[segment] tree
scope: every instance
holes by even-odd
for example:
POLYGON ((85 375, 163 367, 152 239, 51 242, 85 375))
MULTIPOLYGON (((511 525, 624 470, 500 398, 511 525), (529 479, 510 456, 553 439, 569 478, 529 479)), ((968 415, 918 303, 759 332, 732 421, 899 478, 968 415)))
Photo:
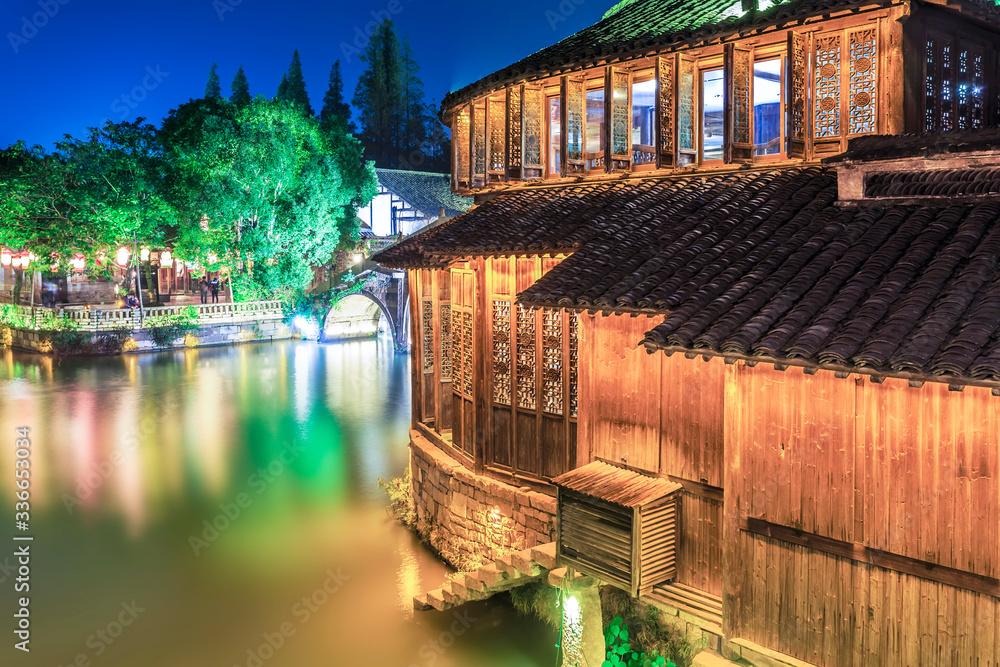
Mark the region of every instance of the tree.
POLYGON ((356 132, 356 128, 351 117, 351 109, 344 99, 342 73, 339 59, 332 67, 329 80, 329 86, 324 99, 324 104, 320 114, 321 120, 325 123, 337 123, 352 134, 356 132))
POLYGON ((206 86, 204 96, 206 98, 221 98, 221 91, 220 80, 217 71, 217 64, 213 63, 211 67, 206 86))
POLYGON ((391 21, 385 20, 375 30, 360 59, 368 66, 360 76, 353 100, 353 104, 358 113, 361 139, 368 157, 374 160, 378 167, 395 168, 399 162, 401 106, 403 82, 398 41, 391 21))
POLYGON ((423 83, 419 77, 419 67, 414 59, 412 49, 408 38, 404 38, 400 47, 401 98, 398 112, 402 134, 399 142, 397 159, 408 164, 418 161, 422 162, 426 159, 423 155, 424 143, 427 136, 428 120, 424 96, 423 83))
POLYGON ((160 133, 173 167, 170 180, 175 204, 187 223, 182 226, 178 245, 200 257, 217 256, 219 265, 243 266, 243 272, 233 278, 237 299, 287 298, 307 286, 311 278, 311 266, 325 264, 345 236, 357 235, 356 209, 374 197, 376 184, 373 167, 360 161, 361 150, 355 138, 333 129, 323 129, 316 118, 304 116, 300 106, 281 100, 256 99, 244 108, 208 100, 195 100, 171 112, 160 133))
POLYGON ((427 127, 427 135, 425 141, 424 153, 426 157, 425 163, 421 168, 426 171, 445 173, 450 173, 452 145, 448 130, 438 119, 436 113, 438 104, 432 103, 426 109, 427 127))
POLYGON ((251 100, 248 81, 241 64, 231 84, 231 94, 230 101, 239 108, 241 108, 249 104, 251 100))
POLYGON ((283 73, 281 82, 280 82, 275 99, 278 100, 288 100, 288 80, 287 73, 283 73))
POLYGON ((309 117, 314 115, 307 92, 300 59, 298 51, 295 49, 287 74, 287 87, 284 98, 300 106, 309 117))

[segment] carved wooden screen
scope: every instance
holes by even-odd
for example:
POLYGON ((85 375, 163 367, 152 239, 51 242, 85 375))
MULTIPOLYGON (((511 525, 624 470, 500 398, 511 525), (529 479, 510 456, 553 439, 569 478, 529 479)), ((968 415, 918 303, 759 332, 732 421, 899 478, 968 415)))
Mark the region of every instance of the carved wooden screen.
POLYGON ((849 136, 872 134, 877 131, 878 82, 879 84, 878 24, 848 31, 844 46, 847 50, 848 63, 847 130, 849 136))
POLYGON ((816 143, 835 139, 839 142, 842 132, 842 109, 841 86, 843 59, 843 33, 839 32, 817 35, 814 39, 814 69, 813 138, 816 143))
POLYGON ((491 401, 489 435, 486 448, 486 464, 499 472, 532 479, 547 479, 568 469, 575 460, 578 362, 577 319, 559 309, 534 310, 515 303, 515 295, 525 289, 559 262, 554 259, 531 257, 515 258, 495 258, 486 261, 490 284, 488 298, 491 314, 488 363, 491 401))
POLYGON ((522 179, 537 179, 542 177, 544 173, 545 98, 542 88, 526 85, 523 89, 523 131, 523 164, 522 179))
POLYGON ((510 86, 507 91, 506 107, 507 111, 507 143, 506 147, 507 157, 507 177, 512 180, 520 180, 522 171, 523 149, 523 110, 522 105, 524 86, 510 86))
POLYGON ((787 155, 791 158, 805 158, 807 147, 809 110, 809 51, 810 35, 801 34, 790 32, 788 36, 788 66, 786 75, 787 97, 788 101, 786 119, 788 142, 787 155))
POLYGON ((586 88, 584 79, 573 77, 563 77, 563 125, 564 129, 562 141, 565 147, 566 160, 563 161, 563 174, 583 172, 586 168, 584 156, 584 135, 586 104, 586 88))
POLYGON ((675 77, 675 68, 676 58, 670 57, 657 57, 655 70, 656 86, 656 139, 658 143, 657 156, 657 168, 666 168, 674 165, 675 153, 674 135, 675 127, 674 103, 676 90, 675 77))
POLYGON ((632 105, 631 101, 632 79, 630 71, 613 68, 608 68, 606 99, 608 109, 606 113, 607 122, 610 132, 610 138, 609 143, 612 160, 610 164, 610 170, 627 170, 631 169, 632 155, 631 123, 632 105))
POLYGON ((879 24, 875 23, 861 28, 817 34, 813 37, 812 141, 817 154, 840 151, 842 138, 877 133, 879 128, 878 117, 879 91, 879 49, 878 40, 879 24))
POLYGON ((452 437, 454 446, 469 456, 473 456, 474 424, 473 399, 474 375, 474 320, 475 274, 471 269, 451 269, 451 347, 453 408, 452 413, 453 424, 452 437))
POLYGON ((471 157, 473 172, 472 177, 474 186, 480 187, 484 185, 486 181, 487 165, 488 161, 486 100, 482 100, 474 105, 471 118, 472 130, 472 152, 471 157))
POLYGON ((435 391, 435 402, 438 408, 435 423, 436 430, 442 434, 452 429, 453 396, 452 387, 452 347, 451 280, 450 270, 440 270, 438 274, 437 284, 438 332, 436 343, 438 350, 437 364, 440 370, 437 376, 440 386, 435 391))
POLYGON ((698 146, 696 142, 697 120, 697 105, 695 97, 695 77, 696 71, 694 59, 678 54, 675 68, 677 81, 676 96, 676 125, 675 138, 676 146, 675 165, 680 166, 692 164, 697 160, 697 152, 698 146))
POLYGON ((507 115, 505 95, 494 95, 487 99, 488 155, 488 177, 490 181, 503 180, 506 176, 506 169, 507 115))
POLYGON ((455 114, 453 129, 455 176, 455 188, 468 187, 470 183, 470 107, 466 107, 455 114))
POLYGON ((431 298, 426 298, 421 301, 421 324, 422 338, 421 342, 422 348, 422 367, 424 375, 433 375, 434 371, 435 352, 434 345, 434 304, 431 298))
POLYGON ((986 81, 985 77, 986 49, 981 45, 948 36, 929 33, 926 42, 926 61, 924 129, 928 131, 981 128, 986 124, 986 81))
POLYGON ((724 152, 725 162, 753 162, 753 100, 752 89, 753 49, 740 47, 728 43, 725 48, 724 69, 725 93, 724 152))

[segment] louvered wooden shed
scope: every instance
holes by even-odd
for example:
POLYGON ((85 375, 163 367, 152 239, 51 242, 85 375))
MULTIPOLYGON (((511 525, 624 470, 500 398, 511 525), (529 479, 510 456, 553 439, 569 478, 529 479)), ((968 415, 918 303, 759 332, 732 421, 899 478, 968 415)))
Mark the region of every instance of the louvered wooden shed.
POLYGON ((558 488, 557 561, 627 591, 635 597, 648 592, 655 586, 675 579, 679 531, 680 495, 681 485, 664 479, 641 474, 600 461, 596 461, 553 479, 558 488))

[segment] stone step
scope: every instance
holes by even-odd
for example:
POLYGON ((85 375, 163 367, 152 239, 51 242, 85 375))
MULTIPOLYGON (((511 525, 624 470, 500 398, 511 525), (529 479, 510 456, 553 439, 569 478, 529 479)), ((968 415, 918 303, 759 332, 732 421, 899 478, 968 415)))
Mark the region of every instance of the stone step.
POLYGON ((426 592, 426 603, 432 608, 438 611, 444 611, 452 607, 445 599, 442 589, 437 589, 426 592))
POLYGON ((456 580, 451 580, 451 591, 458 597, 465 601, 473 601, 485 598, 487 596, 479 591, 478 591, 467 588, 465 584, 456 580))
POLYGON ((560 567, 549 572, 547 579, 549 584, 554 587, 572 591, 586 588, 597 585, 597 581, 591 577, 575 572, 572 581, 567 581, 568 567, 560 567))
POLYGON ((477 572, 477 576, 484 584, 487 588, 492 588, 509 579, 507 573, 499 568, 494 564, 489 564, 480 568, 477 572))
POLYGON ((460 595, 453 591, 451 581, 445 583, 440 590, 445 601, 452 606, 466 602, 460 595))
POLYGON ((536 546, 531 548, 531 558, 541 567, 548 570, 556 569, 556 542, 536 546))
POLYGON ((464 583, 468 590, 478 592, 482 592, 487 588, 487 584, 481 579, 477 570, 476 572, 466 573, 465 572, 464 583))
POLYGON ((506 573, 509 579, 515 580, 521 578, 522 574, 512 562, 512 557, 510 555, 495 559, 494 563, 498 569, 506 573))
POLYGON ((511 563, 521 575, 532 577, 537 577, 542 573, 542 569, 538 564, 533 561, 532 554, 530 548, 510 555, 511 563))
POLYGON ((413 602, 414 610, 423 612, 426 611, 430 611, 434 607, 428 603, 427 595, 428 594, 424 593, 413 597, 413 602))

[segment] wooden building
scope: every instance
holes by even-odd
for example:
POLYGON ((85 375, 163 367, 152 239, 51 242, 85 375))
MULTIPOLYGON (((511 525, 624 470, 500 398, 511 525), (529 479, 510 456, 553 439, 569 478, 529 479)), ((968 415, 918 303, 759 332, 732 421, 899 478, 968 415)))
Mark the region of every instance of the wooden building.
POLYGON ((758 664, 869 665, 1000 665, 1000 130, 993 128, 1000 113, 1000 10, 991 2, 797 0, 764 8, 732 2, 625 0, 594 26, 446 98, 443 109, 455 137, 453 186, 479 203, 469 213, 408 238, 374 258, 410 272, 413 321, 414 436, 428 440, 472 477, 555 496, 558 477, 599 460, 680 485, 675 572, 650 594, 717 629, 719 652, 758 664))

